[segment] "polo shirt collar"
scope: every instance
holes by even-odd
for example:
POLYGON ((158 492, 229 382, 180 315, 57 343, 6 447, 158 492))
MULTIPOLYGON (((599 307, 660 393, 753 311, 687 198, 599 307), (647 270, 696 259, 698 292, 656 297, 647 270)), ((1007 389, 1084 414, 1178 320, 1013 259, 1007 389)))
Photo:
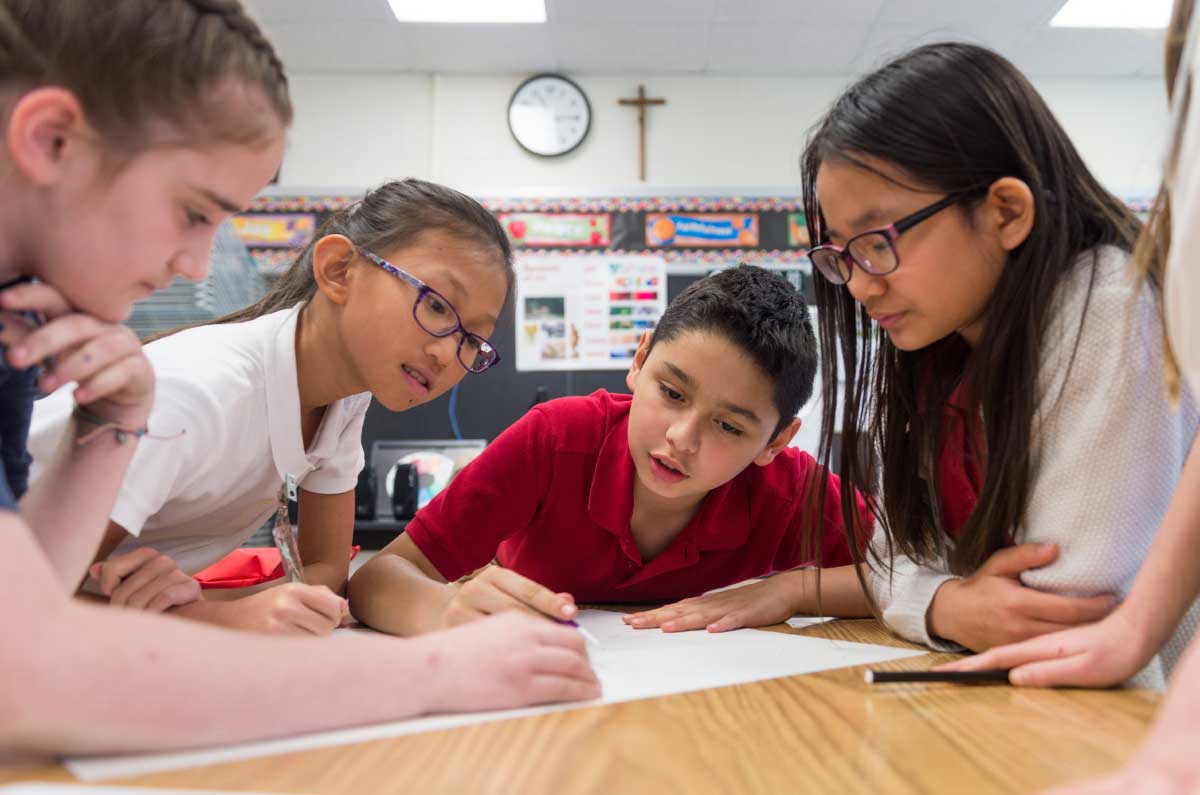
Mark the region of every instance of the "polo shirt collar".
MULTIPOLYGON (((265 328, 263 364, 267 402, 269 437, 274 463, 282 481, 290 475, 300 482, 313 468, 304 448, 300 412, 298 373, 296 355, 296 331, 303 303, 265 317, 276 321, 265 328)), ((328 407, 314 440, 311 456, 320 459, 326 448, 337 444, 324 429, 337 425, 333 417, 342 408, 342 401, 337 401, 328 407)))
MULTIPOLYGON (((646 565, 645 575, 654 576, 662 564, 679 556, 679 561, 667 568, 676 568, 694 563, 701 551, 735 549, 745 544, 752 530, 751 521, 750 489, 746 478, 739 474, 730 481, 709 492, 696 515, 664 551, 646 565)), ((588 497, 588 512, 593 521, 617 537, 627 556, 641 564, 641 557, 631 533, 630 522, 632 514, 635 470, 628 444, 629 417, 627 412, 607 433, 599 451, 588 497)))

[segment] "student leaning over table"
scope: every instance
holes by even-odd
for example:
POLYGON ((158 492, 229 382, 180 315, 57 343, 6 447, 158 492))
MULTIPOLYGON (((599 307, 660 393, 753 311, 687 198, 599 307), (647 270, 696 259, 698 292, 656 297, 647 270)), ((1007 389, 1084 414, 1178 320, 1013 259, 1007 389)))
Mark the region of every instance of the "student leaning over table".
MULTIPOLYGON (((712 630, 780 622, 798 611, 865 616, 867 604, 852 567, 840 519, 840 483, 805 452, 787 446, 800 424, 794 416, 811 394, 816 360, 815 340, 803 298, 781 274, 740 265, 696 282, 672 301, 654 332, 645 334, 626 379, 632 396, 598 392, 541 403, 504 432, 409 524, 406 532, 354 574, 349 589, 353 614, 369 626, 397 634, 415 634, 513 609, 534 610, 561 618, 573 617, 576 602, 672 601, 773 572, 786 572, 729 593, 731 600, 763 600, 754 612, 731 611, 712 630), (495 559, 500 562, 466 583, 454 581, 495 559), (825 566, 818 602, 818 569, 790 570, 813 562, 825 566), (827 484, 824 502, 815 502, 820 485, 827 484)), ((635 628, 657 625, 662 611, 626 617, 635 628)), ((691 622, 664 621, 664 631, 696 628, 691 622)))
POLYGON ((235 741, 402 717, 430 710, 462 710, 595 696, 599 690, 576 632, 512 616, 404 643, 382 638, 347 638, 345 643, 266 638, 138 612, 82 604, 71 598, 96 550, 130 457, 143 445, 171 443, 142 437, 154 397, 154 375, 137 339, 119 324, 134 302, 177 277, 202 278, 216 225, 250 201, 278 169, 292 112, 284 71, 271 46, 236 0, 0 0, 0 105, 4 122, 0 169, 0 283, 14 285, 0 293, 0 403, 0 540, 0 601, 5 607, 0 659, 0 751, 89 752, 168 748, 235 741), (36 488, 23 495, 28 465, 25 443, 34 394, 72 381, 83 413, 66 427, 58 456, 36 488))

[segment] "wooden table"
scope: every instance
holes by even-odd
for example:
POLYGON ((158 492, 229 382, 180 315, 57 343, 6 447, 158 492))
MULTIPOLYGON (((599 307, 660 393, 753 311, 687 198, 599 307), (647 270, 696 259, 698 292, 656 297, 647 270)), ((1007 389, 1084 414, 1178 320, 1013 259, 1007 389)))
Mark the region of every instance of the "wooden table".
MULTIPOLYGON (((1160 699, 1148 691, 1036 691, 997 686, 914 685, 866 686, 860 667, 450 730, 124 780, 127 785, 283 793, 344 794, 493 792, 568 795, 575 793, 896 793, 1024 793, 1113 770, 1135 750, 1160 699)), ((893 638, 872 620, 837 621, 801 630, 779 629, 808 635, 915 648, 893 638)), ((25 780, 71 781, 60 764, 0 767, 0 784, 25 780)), ((953 656, 940 653, 882 664, 883 669, 920 669, 953 656)))

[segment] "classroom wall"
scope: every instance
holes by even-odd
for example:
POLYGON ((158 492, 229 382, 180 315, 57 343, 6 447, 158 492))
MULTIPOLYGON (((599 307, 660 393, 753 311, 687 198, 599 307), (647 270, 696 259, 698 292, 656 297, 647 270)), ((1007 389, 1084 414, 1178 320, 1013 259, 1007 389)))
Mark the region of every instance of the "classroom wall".
MULTIPOLYGON (((593 129, 582 147, 564 158, 541 159, 522 151, 506 129, 507 102, 523 76, 297 74, 291 77, 297 114, 278 190, 356 191, 393 177, 416 176, 439 181, 478 195, 518 195, 666 193, 797 192, 797 164, 804 134, 850 79, 808 79, 663 76, 575 76, 593 105, 593 129), (667 97, 667 107, 650 109, 647 130, 648 180, 637 181, 637 127, 635 110, 617 105, 617 98, 635 94, 640 80, 650 95, 667 97)), ((1057 78, 1034 81, 1104 185, 1128 198, 1152 196, 1158 180, 1166 123, 1165 94, 1160 80, 1057 78)))

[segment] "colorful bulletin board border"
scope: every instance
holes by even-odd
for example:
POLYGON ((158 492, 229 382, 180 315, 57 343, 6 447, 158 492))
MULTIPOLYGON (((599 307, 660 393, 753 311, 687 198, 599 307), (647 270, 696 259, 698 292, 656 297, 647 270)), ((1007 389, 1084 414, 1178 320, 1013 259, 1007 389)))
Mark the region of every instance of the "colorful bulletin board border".
POLYGON ((757 213, 647 213, 645 220, 645 244, 652 248, 672 246, 707 247, 723 247, 736 246, 757 247, 759 243, 759 221, 757 213))
MULTIPOLYGON (((663 249, 657 251, 667 263, 669 269, 676 272, 682 269, 712 269, 742 262, 767 266, 796 267, 807 266, 808 258, 803 250, 773 250, 705 249, 697 250, 675 249, 663 249)), ((297 255, 296 251, 274 250, 251 251, 251 256, 260 270, 270 274, 278 273, 290 266, 297 255)), ((553 254, 560 256, 593 255, 596 250, 524 249, 523 253, 532 255, 553 254)), ((646 252, 615 249, 604 252, 617 256, 646 252)))
POLYGON ((645 197, 573 197, 551 198, 481 198, 481 203, 493 213, 510 212, 749 212, 802 210, 801 198, 797 196, 776 196, 754 197, 730 196, 649 196, 645 197))
POLYGON ((234 230, 248 247, 273 248, 285 248, 289 249, 303 247, 312 239, 316 226, 316 215, 309 213, 245 213, 233 218, 234 230))
POLYGON ((611 215, 607 213, 499 213, 498 219, 513 245, 517 247, 595 247, 608 248, 611 244, 611 215))

